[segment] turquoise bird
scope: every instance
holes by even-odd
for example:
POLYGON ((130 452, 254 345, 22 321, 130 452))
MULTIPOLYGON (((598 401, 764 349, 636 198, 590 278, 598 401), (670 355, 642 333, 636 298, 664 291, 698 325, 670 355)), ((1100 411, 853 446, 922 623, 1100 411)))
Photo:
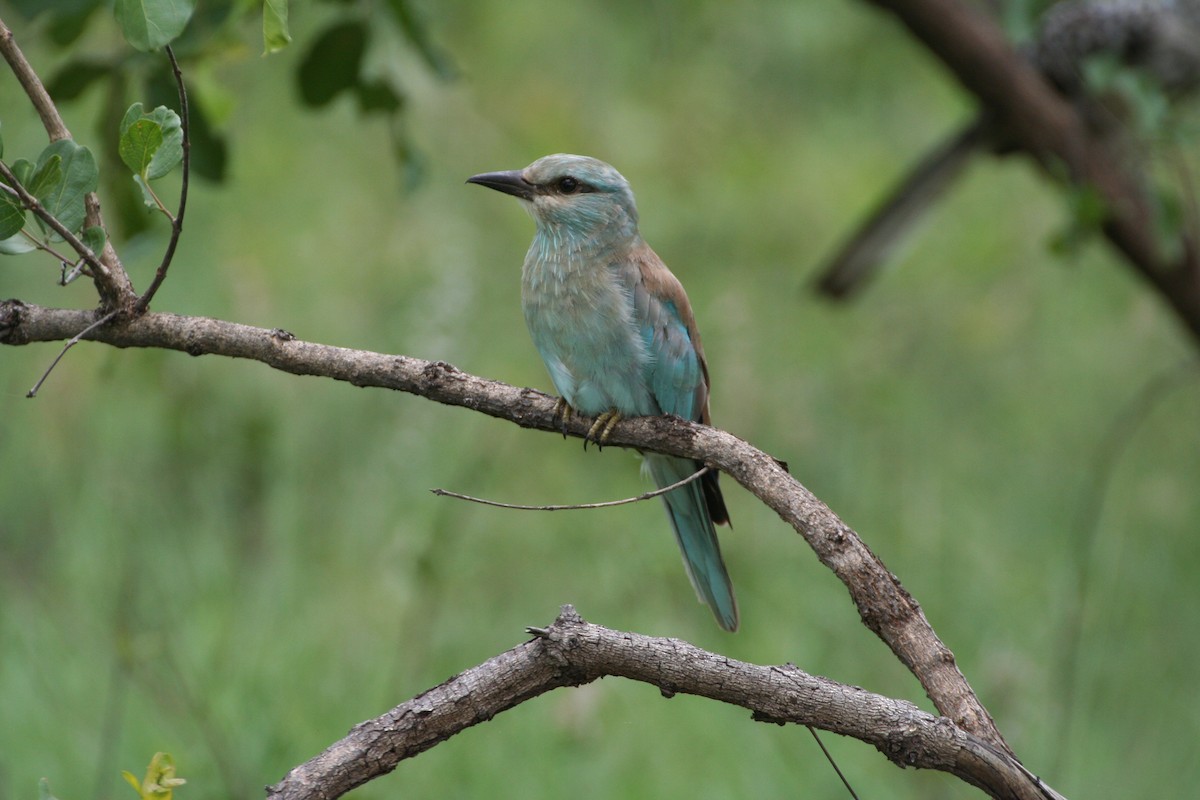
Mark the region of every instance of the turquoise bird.
MULTIPOLYGON (((522 307, 529 332, 561 397, 559 411, 566 419, 573 411, 597 418, 587 437, 602 444, 621 417, 669 414, 709 424, 709 378, 701 342, 690 304, 681 284, 639 234, 635 200, 628 181, 612 166, 590 157, 557 153, 537 160, 523 170, 483 173, 467 180, 519 198, 537 225, 522 271, 522 307)), ((662 496, 690 579, 701 601, 709 605, 721 627, 731 632, 738 628, 738 610, 714 526, 730 520, 713 470, 701 478, 662 496)), ((704 466, 689 459, 644 453, 645 467, 659 488, 681 481, 704 466)))

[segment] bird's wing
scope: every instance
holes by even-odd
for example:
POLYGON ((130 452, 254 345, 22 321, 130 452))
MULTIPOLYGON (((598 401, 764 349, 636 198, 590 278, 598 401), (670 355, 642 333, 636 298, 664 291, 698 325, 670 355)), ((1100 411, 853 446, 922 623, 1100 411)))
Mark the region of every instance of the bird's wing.
POLYGON ((643 243, 631 255, 628 277, 634 308, 633 318, 639 328, 642 339, 650 358, 646 367, 645 378, 653 396, 664 413, 670 413, 691 420, 709 423, 708 404, 709 380, 702 346, 688 299, 681 284, 653 251, 643 243))

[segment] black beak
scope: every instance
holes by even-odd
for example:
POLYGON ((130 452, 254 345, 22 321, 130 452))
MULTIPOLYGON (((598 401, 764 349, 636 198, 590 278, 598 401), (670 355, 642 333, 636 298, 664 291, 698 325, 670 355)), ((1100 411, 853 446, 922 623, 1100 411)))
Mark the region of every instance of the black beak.
POLYGON ((536 187, 524 179, 520 170, 513 170, 478 174, 468 178, 467 182, 481 185, 526 200, 531 200, 535 197, 536 187))

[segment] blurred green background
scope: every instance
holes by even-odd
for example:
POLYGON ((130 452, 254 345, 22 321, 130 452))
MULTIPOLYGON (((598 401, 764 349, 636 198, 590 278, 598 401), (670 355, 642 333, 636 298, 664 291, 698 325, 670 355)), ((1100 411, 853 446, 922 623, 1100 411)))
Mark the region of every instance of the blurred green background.
MULTIPOLYGON (((406 192, 384 121, 362 121, 347 97, 317 115, 298 109, 293 73, 311 35, 340 11, 334 4, 295 4, 292 48, 264 60, 253 24, 240 31, 245 51, 208 76, 237 96, 225 128, 233 141, 227 184, 194 183, 184 238, 156 309, 289 329, 302 339, 434 359, 517 385, 550 388, 519 313, 519 268, 533 225, 513 202, 462 182, 475 172, 520 167, 549 151, 588 153, 617 165, 636 189, 645 236, 688 288, 710 357, 714 422, 790 463, 792 472, 854 527, 912 592, 1026 765, 1069 797, 1183 796, 1200 781, 1200 701, 1193 686, 1200 655, 1200 386, 1190 342, 1159 303, 1101 243, 1062 261, 1046 249, 1068 218, 1059 194, 1022 161, 978 163, 893 269, 854 305, 830 306, 807 290, 817 263, 914 157, 972 113, 968 98, 892 20, 860 3, 566 3, 445 1, 416 6, 460 75, 443 82, 402 45, 373 53, 381 69, 399 70, 410 92, 405 122, 423 161, 423 181, 406 192)), ((722 540, 742 608, 743 631, 727 636, 694 599, 658 503, 550 516, 497 510, 431 496, 434 485, 513 502, 591 502, 644 491, 634 455, 572 442, 413 397, 276 373, 261 364, 82 344, 64 359, 35 401, 23 396, 60 348, 49 344, 0 351, 0 800, 32 796, 41 775, 62 800, 129 796, 118 771, 141 772, 155 750, 171 751, 188 783, 178 798, 252 797, 356 724, 521 641, 568 601, 594 623, 684 639, 746 661, 781 663, 931 707, 913 678, 860 622, 845 591, 785 524, 730 480, 723 481, 735 526, 722 540)), ((542 697, 449 740, 352 797, 845 797, 805 729, 752 723, 746 711, 614 679, 542 697)), ((943 774, 902 772, 865 744, 823 737, 861 797, 965 798, 979 793, 943 774)), ((89 307, 95 299, 87 280, 57 289, 57 267, 31 255, 2 263, 4 295, 47 305, 89 307)), ((6 157, 38 152, 44 135, 7 70, 0 77, 6 157)), ((166 238, 160 223, 121 250, 138 286, 146 286, 166 238)), ((95 98, 63 106, 77 139, 94 146, 95 98)), ((98 14, 81 47, 120 49, 110 18, 98 14)), ((38 29, 15 31, 39 70, 63 58, 39 46, 38 29)))

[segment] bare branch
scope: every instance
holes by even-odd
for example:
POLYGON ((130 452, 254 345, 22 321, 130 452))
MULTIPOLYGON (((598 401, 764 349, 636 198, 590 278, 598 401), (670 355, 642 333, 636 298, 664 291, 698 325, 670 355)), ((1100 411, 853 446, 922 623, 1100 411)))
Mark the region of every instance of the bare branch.
MULTIPOLYGON (((753 493, 805 538, 823 564, 832 570, 847 587, 865 625, 877 634, 919 681, 938 710, 964 730, 1007 752, 1007 747, 996 726, 956 665, 953 653, 936 635, 916 601, 851 528, 787 472, 782 463, 729 433, 671 416, 630 418, 614 428, 608 444, 684 456, 717 467, 753 493)), ((119 318, 86 334, 84 338, 120 347, 151 347, 256 360, 292 374, 328 377, 355 385, 387 388, 418 395, 445 404, 465 407, 527 427, 584 438, 592 420, 579 414, 565 420, 555 412, 555 400, 538 391, 519 388, 467 374, 446 363, 305 342, 280 329, 271 330, 207 318, 150 312, 135 318, 119 318)), ((11 300, 0 302, 0 345, 70 339, 96 320, 96 312, 46 308, 11 300)))
POLYGON ((906 701, 892 699, 803 672, 793 665, 757 666, 698 648, 686 642, 612 630, 583 621, 569 605, 548 629, 529 629, 537 637, 466 671, 377 718, 359 724, 345 737, 268 788, 268 797, 278 800, 331 799, 394 769, 400 761, 419 754, 463 730, 553 689, 586 684, 604 676, 617 676, 654 685, 668 698, 683 692, 747 708, 759 722, 801 724, 868 742, 899 766, 950 772, 997 798, 1044 800, 1058 796, 1009 754, 906 701))

